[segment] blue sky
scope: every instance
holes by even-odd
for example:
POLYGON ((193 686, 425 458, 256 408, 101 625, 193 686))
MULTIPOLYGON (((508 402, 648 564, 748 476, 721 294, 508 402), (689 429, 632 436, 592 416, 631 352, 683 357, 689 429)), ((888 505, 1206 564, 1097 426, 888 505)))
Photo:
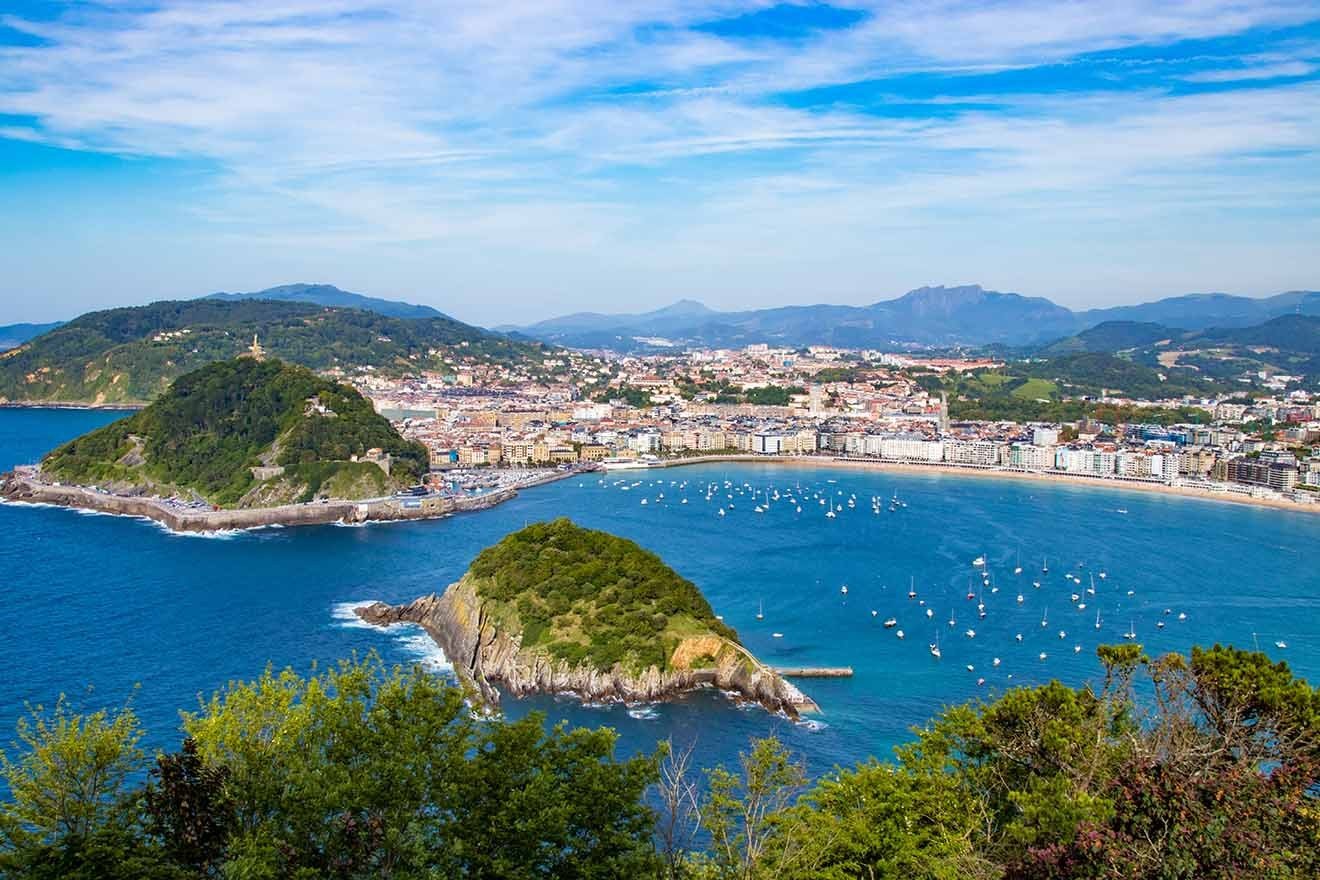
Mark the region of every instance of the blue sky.
POLYGON ((670 0, 498 2, 430 0, 130 0, 59 3, 8 0, 0 19, 0 322, 64 318, 94 308, 309 280, 429 304, 477 324, 519 323, 577 310, 634 311, 690 296, 717 308, 885 300, 922 284, 978 283, 1087 308, 1212 289, 1253 295, 1320 286, 1320 1, 1187 0, 776 3, 670 0))

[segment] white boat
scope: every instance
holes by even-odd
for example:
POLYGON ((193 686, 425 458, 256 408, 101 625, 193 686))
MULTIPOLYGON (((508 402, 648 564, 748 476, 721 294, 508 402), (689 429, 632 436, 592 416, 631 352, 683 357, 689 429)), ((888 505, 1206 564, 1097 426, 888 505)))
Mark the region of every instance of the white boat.
POLYGON ((984 556, 977 556, 972 562, 973 567, 983 567, 987 564, 984 556))
POLYGON ((931 608, 927 608, 926 611, 926 615, 928 619, 933 617, 933 611, 931 608))
POLYGON ((1023 634, 1020 633, 1016 634, 1015 639, 1018 643, 1023 641, 1023 634))
POLYGON ((1040 652, 1039 657, 1040 660, 1043 661, 1047 659, 1047 655, 1046 652, 1040 652))
POLYGON ((916 597, 917 593, 915 590, 915 583, 914 578, 910 578, 910 588, 908 592, 908 598, 911 599, 916 597))
POLYGON ((969 629, 965 631, 965 635, 969 638, 975 638, 976 633, 974 629, 969 629))
POLYGON ((1058 636, 1061 640, 1066 638, 1067 633, 1063 630, 1059 630, 1058 632, 1058 636))
POLYGON ((756 619, 760 620, 764 619, 763 606, 763 600, 758 600, 758 611, 756 615, 756 619))
POLYGON ((903 630, 899 629, 896 633, 897 638, 904 639, 905 635, 903 630))
POLYGON ((1184 621, 1187 619, 1187 615, 1184 613, 1179 612, 1177 619, 1180 621, 1184 621))
POLYGON ((828 518, 835 518, 836 516, 835 512, 833 510, 829 510, 826 514, 827 519, 828 518))
POLYGON ((1278 640, 1274 643, 1276 648, 1281 649, 1286 649, 1287 645, 1285 641, 1281 640, 1278 640))
POLYGON ((1018 604, 1020 604, 1024 603, 1024 598, 1023 594, 1018 594, 1016 600, 1018 604))
POLYGON ((779 632, 774 632, 773 634, 772 632, 772 637, 778 639, 783 638, 783 634, 779 632))
POLYGON ((1123 634, 1123 638, 1131 640, 1135 640, 1136 636, 1134 622, 1131 622, 1130 625, 1129 630, 1123 634))
POLYGON ((897 624, 896 619, 891 617, 887 619, 882 623, 885 628, 894 628, 897 624))
POLYGON ((848 588, 846 584, 841 586, 840 590, 841 594, 846 595, 848 594, 848 588))
POLYGON ((1040 624, 1042 628, 1046 627, 1048 624, 1048 609, 1046 608, 1043 614, 1040 624))
POLYGON ((1043 575, 1049 571, 1047 558, 1043 559, 1042 571, 1043 575))
POLYGON ((726 513, 725 509, 721 507, 718 511, 718 515, 723 518, 726 514, 726 513))
POLYGON ((641 500, 640 504, 644 506, 648 504, 648 500, 646 499, 641 499, 641 500))
POLYGON ((1074 648, 1074 652, 1075 654, 1080 653, 1082 649, 1081 645, 1075 645, 1074 648))
POLYGON ((966 667, 967 671, 971 672, 974 671, 974 665, 972 664, 967 664, 966 667))
POLYGON ((872 608, 871 613, 871 614, 873 618, 878 616, 878 611, 872 608))
POLYGON ((992 659, 992 665, 997 668, 1001 663, 1000 658, 996 657, 992 659))

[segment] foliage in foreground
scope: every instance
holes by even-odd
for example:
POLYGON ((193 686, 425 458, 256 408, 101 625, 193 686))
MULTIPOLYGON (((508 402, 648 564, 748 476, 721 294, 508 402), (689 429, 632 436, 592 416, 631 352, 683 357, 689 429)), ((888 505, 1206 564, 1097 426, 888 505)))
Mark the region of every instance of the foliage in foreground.
POLYGON ((804 767, 775 739, 755 741, 734 769, 715 768, 699 780, 692 771, 693 750, 662 749, 654 756, 617 760, 612 731, 546 729, 540 717, 491 724, 472 719, 456 691, 416 669, 387 671, 374 659, 306 677, 268 672, 254 683, 231 685, 185 719, 181 751, 158 755, 147 774, 132 711, 76 715, 63 702, 21 724, 16 749, 2 763, 9 798, 0 805, 0 876, 21 878, 533 878, 788 878, 896 878, 1042 880, 1309 878, 1320 876, 1320 807, 1313 792, 1320 766, 1320 693, 1265 656, 1220 647, 1150 660, 1134 645, 1100 648, 1104 686, 1077 690, 1057 683, 1010 691, 993 702, 953 707, 932 721, 888 763, 872 760, 809 784, 804 767))

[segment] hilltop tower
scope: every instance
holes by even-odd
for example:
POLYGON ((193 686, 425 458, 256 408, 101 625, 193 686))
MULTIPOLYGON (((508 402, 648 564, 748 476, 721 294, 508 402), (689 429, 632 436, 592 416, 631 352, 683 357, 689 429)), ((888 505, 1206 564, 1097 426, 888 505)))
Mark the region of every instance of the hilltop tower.
POLYGON ((255 360, 260 361, 264 360, 265 355, 265 351, 259 342, 258 335, 254 333, 253 341, 244 356, 250 357, 255 360))

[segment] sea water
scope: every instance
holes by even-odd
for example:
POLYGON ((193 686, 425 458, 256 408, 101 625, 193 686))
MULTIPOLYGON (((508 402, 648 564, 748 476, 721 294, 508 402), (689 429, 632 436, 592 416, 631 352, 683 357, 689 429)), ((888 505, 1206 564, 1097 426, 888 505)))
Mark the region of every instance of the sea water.
MULTIPOLYGON (((330 526, 266 529, 201 539, 171 534, 148 521, 13 504, 0 505, 0 588, 5 623, 0 641, 0 740, 29 705, 51 704, 62 693, 80 709, 131 703, 148 727, 148 746, 172 749, 179 741, 179 715, 228 681, 255 678, 268 664, 302 671, 368 650, 445 675, 448 661, 418 627, 372 628, 355 619, 352 608, 375 599, 398 604, 446 588, 481 549, 529 523, 562 516, 639 541, 699 587, 757 657, 778 666, 852 666, 852 678, 798 680, 823 713, 797 724, 706 690, 658 707, 582 706, 568 698, 505 699, 509 716, 543 711, 549 720, 616 728, 621 755, 650 750, 662 739, 696 746, 699 765, 730 764, 753 737, 775 734, 803 756, 814 773, 890 752, 943 706, 1054 678, 1079 685, 1096 675, 1095 645, 1133 633, 1148 652, 1184 651, 1217 642, 1259 647, 1313 681, 1320 680, 1320 516, 1126 490, 1003 479, 756 464, 711 465, 582 476, 535 488, 492 510, 437 520, 348 529, 330 526)), ((56 410, 0 410, 0 467, 33 461, 52 446, 115 418, 115 413, 56 410)))

